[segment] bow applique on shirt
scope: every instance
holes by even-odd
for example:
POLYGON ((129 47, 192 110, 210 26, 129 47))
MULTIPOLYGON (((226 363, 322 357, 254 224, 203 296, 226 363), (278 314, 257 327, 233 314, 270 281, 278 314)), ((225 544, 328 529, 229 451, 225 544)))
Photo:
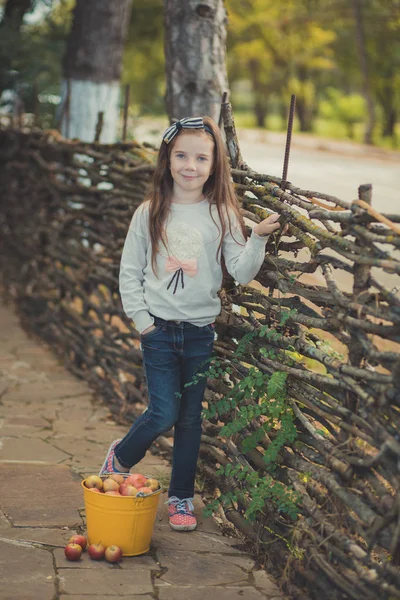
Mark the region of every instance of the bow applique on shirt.
POLYGON ((175 285, 174 289, 173 294, 175 294, 179 283, 179 279, 181 279, 182 290, 184 288, 184 284, 183 275, 184 273, 190 277, 194 277, 197 272, 197 258, 193 258, 180 261, 175 256, 169 256, 166 261, 166 271, 174 273, 169 284, 168 283, 167 291, 175 280, 175 285))

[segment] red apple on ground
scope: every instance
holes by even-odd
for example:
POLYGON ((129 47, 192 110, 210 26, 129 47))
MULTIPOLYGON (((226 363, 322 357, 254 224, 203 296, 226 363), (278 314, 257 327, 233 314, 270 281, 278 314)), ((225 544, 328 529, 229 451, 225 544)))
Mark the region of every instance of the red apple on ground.
POLYGON ((70 543, 65 547, 64 552, 67 559, 67 560, 72 561, 77 561, 80 559, 82 552, 82 547, 79 545, 74 543, 70 543))
POLYGON ((77 535, 73 535, 69 540, 69 544, 77 544, 81 547, 84 551, 87 545, 87 541, 86 537, 82 535, 76 534, 77 535))
POLYGON ((104 558, 105 554, 105 548, 102 544, 98 543, 100 544, 93 544, 89 545, 87 549, 89 556, 92 560, 101 560, 104 558))
POLYGON ((103 482, 99 476, 95 475, 91 475, 85 479, 85 486, 90 489, 91 488, 98 488, 96 489, 102 490, 103 486, 103 482))
POLYGON ((122 551, 120 547, 116 545, 111 545, 106 548, 105 553, 105 557, 107 561, 111 563, 115 563, 120 561, 122 557, 122 551))
POLYGON ((121 491, 121 495, 124 496, 136 496, 137 492, 138 492, 137 488, 132 485, 128 485, 130 484, 123 486, 123 488, 121 491))
POLYGON ((144 475, 140 474, 130 474, 126 480, 126 483, 128 483, 138 488, 145 485, 146 478, 144 475))
POLYGON ((103 481, 103 488, 104 492, 114 491, 118 491, 120 486, 116 481, 110 478, 108 478, 103 481))

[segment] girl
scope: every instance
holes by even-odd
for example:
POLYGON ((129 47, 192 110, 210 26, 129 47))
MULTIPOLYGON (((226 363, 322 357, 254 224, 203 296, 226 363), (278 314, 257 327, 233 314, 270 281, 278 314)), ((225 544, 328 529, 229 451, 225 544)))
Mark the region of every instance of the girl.
POLYGON ((195 474, 201 435, 201 414, 206 378, 202 378, 194 385, 184 387, 195 375, 206 370, 213 350, 215 317, 220 313, 221 305, 218 295, 223 275, 221 264, 222 257, 228 271, 238 283, 247 284, 257 275, 265 256, 266 236, 279 229, 278 214, 273 214, 255 226, 248 241, 244 222, 234 190, 223 141, 218 126, 210 117, 183 118, 169 127, 163 136, 150 194, 134 213, 123 249, 120 268, 120 290, 124 311, 133 321, 140 334, 149 400, 148 408, 134 423, 125 437, 112 443, 99 474, 127 472, 145 456, 147 450, 160 434, 175 426, 172 472, 168 495, 169 523, 174 530, 193 530, 196 526, 193 503, 195 474))

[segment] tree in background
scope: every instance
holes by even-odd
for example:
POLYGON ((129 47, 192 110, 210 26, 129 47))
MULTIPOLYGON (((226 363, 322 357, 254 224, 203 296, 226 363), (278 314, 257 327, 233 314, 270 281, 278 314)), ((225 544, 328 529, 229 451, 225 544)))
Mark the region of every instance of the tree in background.
POLYGON ((366 44, 364 24, 364 8, 360 0, 352 0, 352 4, 354 15, 356 38, 362 77, 362 86, 368 109, 368 119, 365 130, 364 141, 367 144, 372 144, 373 138, 373 133, 375 126, 375 106, 372 93, 370 77, 369 59, 366 44))
POLYGON ((145 114, 165 114, 164 96, 165 92, 165 63, 163 42, 164 38, 163 29, 164 25, 163 0, 147 0, 143 3, 133 3, 123 60, 123 83, 131 85, 131 102, 136 113, 145 114))
POLYGON ((339 90, 332 88, 327 88, 326 93, 327 99, 320 102, 320 114, 328 119, 338 123, 344 124, 349 138, 355 140, 355 124, 365 122, 366 112, 366 104, 364 98, 360 94, 346 95, 342 94, 339 90))
POLYGON ((200 3, 196 0, 164 0, 166 77, 166 109, 170 119, 194 115, 198 116, 207 115, 218 121, 223 91, 228 91, 228 83, 226 67, 226 12, 222 0, 210 0, 200 3))
POLYGON ((27 2, 22 3, 18 0, 8 0, 2 3, 0 0, 0 8, 4 7, 0 29, 0 91, 6 90, 2 97, 2 109, 11 113, 11 104, 14 104, 14 117, 19 109, 29 113, 35 113, 41 126, 48 127, 54 126, 54 115, 61 79, 61 57, 70 26, 73 0, 32 0, 28 6, 27 2), (40 18, 33 19, 32 14, 37 7, 40 18))
POLYGON ((287 0, 284 6, 272 0, 226 0, 229 20, 228 35, 229 63, 236 76, 245 77, 251 80, 254 102, 253 107, 258 126, 265 127, 265 121, 272 99, 282 105, 285 116, 287 111, 287 101, 291 93, 296 93, 297 98, 296 109, 301 131, 310 131, 317 106, 317 87, 320 73, 326 70, 332 70, 334 66, 332 46, 335 36, 334 31, 324 27, 315 19, 314 14, 320 0, 287 0))
MULTIPOLYGON (((233 88, 232 102, 236 115, 251 110, 260 126, 265 126, 267 117, 271 115, 268 126, 285 128, 288 103, 291 92, 297 95, 296 115, 302 129, 324 130, 325 135, 339 135, 341 122, 359 140, 362 127, 368 122, 368 113, 362 109, 363 123, 358 123, 362 104, 354 99, 363 93, 363 78, 356 38, 356 21, 352 3, 347 0, 288 0, 279 5, 271 0, 225 0, 228 16, 228 60, 229 80, 233 88), (332 95, 331 89, 335 89, 340 93, 332 95), (345 105, 352 107, 349 115, 345 105)), ((7 88, 18 88, 28 112, 35 106, 33 88, 39 92, 41 121, 44 126, 54 126, 53 115, 62 77, 61 62, 76 0, 33 0, 38 9, 39 18, 33 22, 23 17, 24 8, 28 6, 28 0, 0 0, 0 89, 2 74, 7 88), (15 12, 15 20, 9 18, 15 12)), ((373 132, 374 141, 381 143, 382 134, 396 146, 400 106, 400 0, 364 0, 361 2, 364 52, 367 63, 370 91, 377 124, 373 132)), ((164 51, 163 0, 147 0, 133 5, 124 50, 122 81, 131 85, 131 106, 137 114, 165 114, 165 96, 166 84, 164 51)), ((188 38, 182 24, 173 23, 173 30, 179 38, 173 42, 188 38)), ((179 2, 182 10, 193 10, 189 2, 179 2)), ((182 14, 178 11, 170 14, 175 20, 182 14)), ((186 52, 185 42, 180 43, 181 52, 186 52)), ((96 2, 93 16, 101 4, 96 2)), ((189 42, 188 51, 193 53, 193 47, 189 42)), ((90 134, 93 140, 95 123, 90 134)), ((181 59, 186 66, 187 57, 181 59)))
POLYGON ((3 14, 1 24, 0 22, 0 27, 5 27, 18 33, 21 28, 25 14, 33 9, 35 4, 35 0, 6 0, 4 4, 3 14))
POLYGON ((77 138, 86 141, 94 141, 99 112, 104 114, 100 141, 104 143, 116 142, 119 115, 120 83, 123 50, 130 17, 132 0, 119 0, 113 3, 106 0, 77 0, 75 8, 72 27, 68 38, 66 51, 63 61, 63 79, 61 91, 62 98, 61 109, 61 130, 64 137, 77 138))
POLYGON ((33 9, 34 4, 34 0, 6 0, 4 6, 2 19, 0 23, 0 94, 7 86, 13 86, 13 78, 11 74, 13 70, 13 59, 15 54, 18 50, 20 44, 21 28, 25 14, 33 9))
POLYGON ((358 34, 358 42, 359 56, 363 80, 364 94, 368 106, 369 116, 365 133, 365 143, 372 143, 376 120, 376 105, 382 110, 381 127, 383 136, 392 137, 393 143, 396 144, 396 137, 395 126, 399 116, 400 106, 400 3, 396 0, 364 0, 363 4, 357 0, 353 0, 354 9, 358 34))
POLYGON ((392 137, 393 145, 397 145, 395 127, 399 117, 400 97, 400 4, 398 0, 354 0, 350 3, 346 0, 325 0, 323 9, 317 15, 318 21, 335 30, 336 38, 334 45, 335 60, 338 68, 326 82, 327 86, 334 87, 347 94, 362 93, 365 99, 367 110, 365 120, 364 141, 371 142, 381 129, 382 135, 392 137), (374 124, 379 123, 379 128, 374 124))

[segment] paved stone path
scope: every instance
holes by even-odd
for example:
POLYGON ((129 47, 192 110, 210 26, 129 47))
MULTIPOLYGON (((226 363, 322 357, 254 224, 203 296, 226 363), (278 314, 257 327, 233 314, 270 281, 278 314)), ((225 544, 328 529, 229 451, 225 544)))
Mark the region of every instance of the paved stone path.
MULTIPOLYGON (((284 600, 278 588, 264 571, 256 570, 253 559, 234 547, 238 540, 222 535, 213 519, 201 517, 202 500, 197 495, 195 501, 199 522, 198 530, 189 534, 171 531, 166 517, 165 494, 161 497, 150 550, 147 554, 135 557, 126 557, 117 565, 91 561, 85 553, 77 564, 65 559, 63 549, 72 533, 85 532, 83 495, 80 483, 85 476, 97 472, 110 442, 125 433, 126 429, 115 424, 106 407, 94 399, 92 391, 86 384, 69 373, 40 341, 31 339, 21 328, 11 306, 0 306, 0 600, 77 600, 129 598, 153 598, 159 600, 198 600, 214 598, 220 600, 257 599, 284 600)), ((170 469, 168 462, 149 453, 133 470, 152 475, 164 482, 168 481, 170 469)))

